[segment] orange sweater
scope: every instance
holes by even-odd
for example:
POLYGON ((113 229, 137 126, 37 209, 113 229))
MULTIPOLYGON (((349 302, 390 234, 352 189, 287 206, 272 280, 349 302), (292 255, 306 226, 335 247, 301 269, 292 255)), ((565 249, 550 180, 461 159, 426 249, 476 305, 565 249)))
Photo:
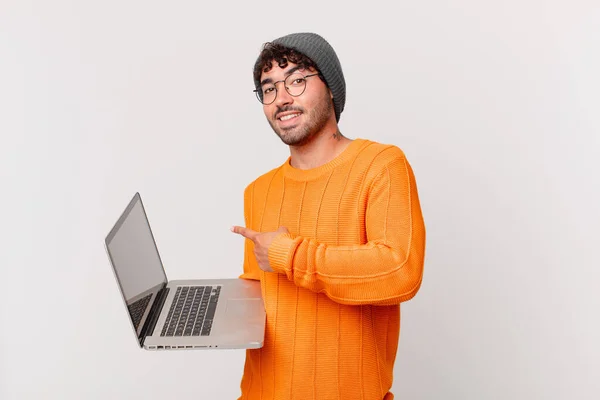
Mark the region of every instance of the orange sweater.
POLYGON ((243 279, 260 279, 267 317, 264 348, 247 350, 241 386, 241 400, 336 399, 393 400, 391 389, 400 327, 400 303, 411 299, 419 289, 422 280, 425 245, 425 230, 413 172, 403 153, 398 147, 355 138, 338 157, 323 166, 308 170, 294 169, 287 161, 281 166, 263 175, 250 184, 244 192, 245 226, 260 232, 274 231, 281 226, 287 227, 291 233, 277 236, 269 249, 269 261, 275 273, 265 273, 258 267, 253 252, 253 242, 245 238, 243 279))

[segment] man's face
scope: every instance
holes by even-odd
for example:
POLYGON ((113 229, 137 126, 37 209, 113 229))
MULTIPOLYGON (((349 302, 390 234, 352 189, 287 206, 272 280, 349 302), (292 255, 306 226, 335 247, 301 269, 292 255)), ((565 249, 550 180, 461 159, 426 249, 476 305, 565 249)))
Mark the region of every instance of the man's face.
MULTIPOLYGON (((263 109, 269 123, 274 131, 286 145, 297 146, 305 144, 324 127, 334 112, 330 90, 317 75, 305 79, 306 86, 304 91, 299 97, 291 96, 286 90, 283 82, 276 83, 277 95, 274 103, 263 105, 263 109)), ((293 73, 300 73, 306 76, 317 72, 312 69, 298 69, 297 65, 289 62, 285 68, 280 68, 277 63, 273 61, 271 71, 261 74, 261 83, 266 81, 271 83, 283 80, 293 73)))

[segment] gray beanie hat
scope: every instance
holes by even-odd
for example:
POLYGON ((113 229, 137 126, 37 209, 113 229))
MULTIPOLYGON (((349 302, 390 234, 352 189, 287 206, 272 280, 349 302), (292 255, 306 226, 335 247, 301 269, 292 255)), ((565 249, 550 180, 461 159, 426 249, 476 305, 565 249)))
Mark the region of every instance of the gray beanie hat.
MULTIPOLYGON (((344 108, 346 96, 346 90, 345 81, 340 62, 332 46, 322 37, 314 33, 293 33, 271 41, 275 44, 279 44, 297 51, 309 57, 316 65, 325 80, 327 85, 332 93, 336 119, 338 122, 344 108)), ((255 79, 255 87, 260 88, 260 82, 255 79)), ((259 64, 257 59, 255 67, 259 64)))

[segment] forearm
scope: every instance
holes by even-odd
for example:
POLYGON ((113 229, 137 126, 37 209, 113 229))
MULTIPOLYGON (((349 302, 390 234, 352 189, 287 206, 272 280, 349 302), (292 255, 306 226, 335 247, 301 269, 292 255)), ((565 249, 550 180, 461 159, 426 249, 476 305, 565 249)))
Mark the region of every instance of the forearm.
POLYGON ((269 256, 273 270, 284 274, 298 286, 317 292, 322 292, 335 301, 344 304, 358 305, 362 304, 385 305, 397 304, 411 299, 419 289, 422 280, 424 240, 413 241, 407 251, 402 251, 399 247, 380 242, 370 242, 364 245, 350 246, 329 246, 312 239, 283 234, 279 236, 269 251, 269 256))

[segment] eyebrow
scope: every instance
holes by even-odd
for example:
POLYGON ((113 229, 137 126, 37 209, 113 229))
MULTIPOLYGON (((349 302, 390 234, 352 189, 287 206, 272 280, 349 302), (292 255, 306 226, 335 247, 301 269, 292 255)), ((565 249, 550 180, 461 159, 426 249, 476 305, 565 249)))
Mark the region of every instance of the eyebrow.
MULTIPOLYGON (((297 71, 301 69, 303 69, 303 67, 296 65, 296 66, 288 70, 285 74, 286 78, 290 75, 297 71)), ((271 78, 267 78, 263 80, 260 83, 261 86, 265 84, 272 83, 273 83, 273 80, 271 78)))

